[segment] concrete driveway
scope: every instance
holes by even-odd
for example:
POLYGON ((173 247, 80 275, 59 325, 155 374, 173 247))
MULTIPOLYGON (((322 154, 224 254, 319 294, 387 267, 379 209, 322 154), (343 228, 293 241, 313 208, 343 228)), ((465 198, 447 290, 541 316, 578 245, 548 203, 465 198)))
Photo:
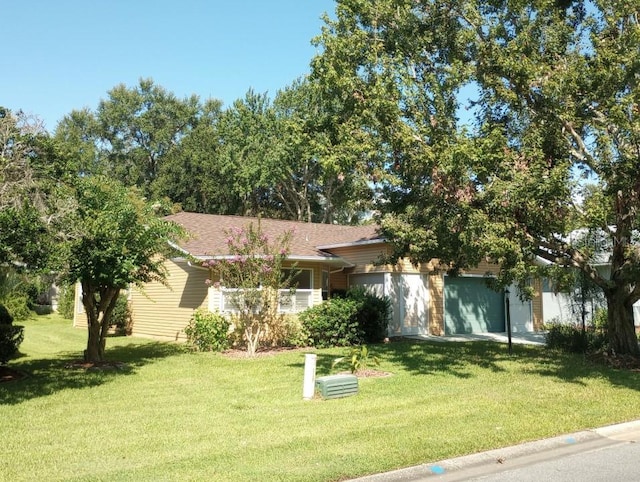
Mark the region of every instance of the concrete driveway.
MULTIPOLYGON (((503 343, 508 343, 508 337, 507 333, 480 333, 476 334, 465 334, 438 336, 422 335, 409 336, 406 338, 418 339, 428 341, 444 342, 467 341, 493 341, 503 343)), ((534 333, 512 333, 512 344, 544 345, 546 332, 536 332, 534 333)))

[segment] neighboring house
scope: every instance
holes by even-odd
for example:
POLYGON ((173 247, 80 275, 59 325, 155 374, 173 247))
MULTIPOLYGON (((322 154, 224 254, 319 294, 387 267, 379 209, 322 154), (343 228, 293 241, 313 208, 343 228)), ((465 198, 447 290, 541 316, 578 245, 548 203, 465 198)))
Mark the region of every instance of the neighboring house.
MULTIPOLYGON (((279 306, 282 312, 299 312, 353 286, 360 286, 391 299, 393 310, 389 336, 412 335, 437 335, 505 331, 505 293, 492 291, 485 283, 484 275, 496 269, 485 263, 454 278, 434 269, 434 262, 415 266, 404 260, 395 265, 378 265, 377 261, 388 252, 389 246, 378 234, 374 225, 349 226, 181 212, 166 218, 183 226, 192 236, 180 246, 186 256, 167 260, 168 286, 151 282, 141 290, 131 290, 129 297, 133 320, 133 335, 175 340, 184 338, 184 328, 197 308, 226 312, 231 310, 224 288, 214 284, 207 286, 210 271, 187 259, 203 260, 225 255, 227 234, 231 228, 242 228, 252 223, 273 239, 287 230, 293 232, 288 259, 300 270, 295 296, 279 306)), ((519 333, 541 329, 543 317, 541 288, 536 283, 536 294, 531 301, 521 302, 514 286, 509 297, 512 331, 519 333)), ((76 302, 74 326, 86 326, 86 319, 81 313, 81 303, 76 302)))
MULTIPOLYGON (((542 303, 544 307, 544 313, 543 320, 545 324, 552 323, 572 324, 581 325, 584 318, 585 323, 590 324, 597 310, 607 308, 606 300, 602 291, 581 287, 579 279, 569 292, 558 290, 551 280, 544 280, 542 288, 542 303)), ((577 246, 589 246, 592 251, 590 262, 591 266, 605 279, 611 279, 611 265, 610 260, 612 249, 611 240, 608 234, 601 230, 590 230, 582 227, 571 232, 565 239, 570 243, 577 246)), ((640 334, 640 300, 633 305, 634 324, 640 334)), ((632 241, 635 245, 640 244, 640 238, 639 233, 634 233, 632 241)), ((535 260, 542 265, 547 265, 551 262, 539 257, 535 260)), ((610 225, 610 231, 616 228, 610 225)))
MULTIPOLYGON (((555 323, 581 325, 583 317, 586 324, 590 324, 597 310, 607 308, 607 303, 602 293, 592 293, 585 295, 581 295, 580 286, 576 286, 571 293, 562 292, 555 289, 553 283, 548 280, 544 280, 542 292, 542 301, 544 308, 544 315, 543 320, 544 324, 555 323)), ((640 300, 633 305, 634 326, 637 332, 640 333, 640 300)), ((602 273, 605 277, 609 277, 610 268, 609 264, 596 265, 596 269, 602 273)))

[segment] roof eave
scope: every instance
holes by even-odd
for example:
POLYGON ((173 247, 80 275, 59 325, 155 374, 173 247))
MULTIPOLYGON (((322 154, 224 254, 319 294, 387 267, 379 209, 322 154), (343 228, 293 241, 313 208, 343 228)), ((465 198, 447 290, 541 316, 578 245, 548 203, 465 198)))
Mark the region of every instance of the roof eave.
POLYGON ((350 247, 355 247, 376 244, 381 244, 387 241, 383 238, 372 239, 368 240, 339 243, 324 245, 316 246, 317 249, 322 250, 328 250, 337 248, 350 247))
MULTIPOLYGON (((348 268, 349 267, 354 267, 355 265, 338 256, 327 256, 305 255, 291 255, 286 257, 286 260, 297 262, 313 262, 348 268)), ((236 256, 230 255, 191 255, 191 258, 198 261, 203 261, 217 259, 221 260, 224 259, 231 259, 236 256)))

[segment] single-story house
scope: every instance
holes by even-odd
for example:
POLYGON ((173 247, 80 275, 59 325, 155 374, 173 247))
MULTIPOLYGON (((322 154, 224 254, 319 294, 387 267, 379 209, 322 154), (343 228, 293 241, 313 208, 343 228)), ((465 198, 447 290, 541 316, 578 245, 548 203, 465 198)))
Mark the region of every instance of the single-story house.
MULTIPOLYGON (((295 295, 280 306, 280 311, 295 313, 322 302, 333 294, 357 285, 392 299, 393 314, 389 329, 389 336, 414 335, 440 335, 505 331, 506 315, 505 293, 494 291, 487 286, 484 276, 496 268, 486 263, 453 278, 435 269, 435 261, 416 266, 405 260, 395 265, 380 265, 376 262, 390 249, 374 225, 350 226, 182 212, 166 217, 185 228, 192 236, 179 246, 186 255, 167 260, 168 284, 148 283, 143 290, 130 289, 129 299, 133 320, 133 335, 175 340, 184 339, 184 329, 196 309, 203 308, 225 312, 230 311, 224 289, 215 283, 206 284, 211 273, 198 262, 228 254, 226 240, 231 229, 260 224, 261 231, 273 239, 284 232, 292 231, 289 259, 299 271, 295 295)), ((541 283, 534 283, 535 295, 531 301, 520 301, 515 286, 510 289, 509 303, 512 331, 517 333, 538 331, 543 325, 541 283)), ((87 326, 77 292, 74 326, 87 326)))

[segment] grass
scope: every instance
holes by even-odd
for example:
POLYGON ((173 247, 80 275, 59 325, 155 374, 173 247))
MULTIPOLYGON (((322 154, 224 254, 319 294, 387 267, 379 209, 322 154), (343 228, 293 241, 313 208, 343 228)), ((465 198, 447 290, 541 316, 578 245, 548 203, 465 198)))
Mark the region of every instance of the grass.
MULTIPOLYGON (((640 373, 614 370, 589 364, 581 356, 554 354, 541 347, 514 346, 514 356, 508 356, 505 345, 482 342, 456 343, 401 342, 371 347, 381 364, 380 369, 394 373, 391 377, 362 379, 358 395, 342 399, 302 401, 303 352, 295 351, 253 359, 239 359, 211 353, 188 353, 177 345, 133 338, 109 338, 108 358, 128 363, 126 370, 91 372, 65 368, 84 348, 86 332, 69 327, 70 323, 50 314, 27 322, 21 357, 9 364, 31 374, 25 380, 0 384, 1 480, 22 481, 38 480, 99 481, 214 480, 218 481, 271 480, 329 481, 374 473, 640 417, 640 373)), ((346 349, 318 350, 318 376, 330 373, 332 359, 346 353, 346 349)))

